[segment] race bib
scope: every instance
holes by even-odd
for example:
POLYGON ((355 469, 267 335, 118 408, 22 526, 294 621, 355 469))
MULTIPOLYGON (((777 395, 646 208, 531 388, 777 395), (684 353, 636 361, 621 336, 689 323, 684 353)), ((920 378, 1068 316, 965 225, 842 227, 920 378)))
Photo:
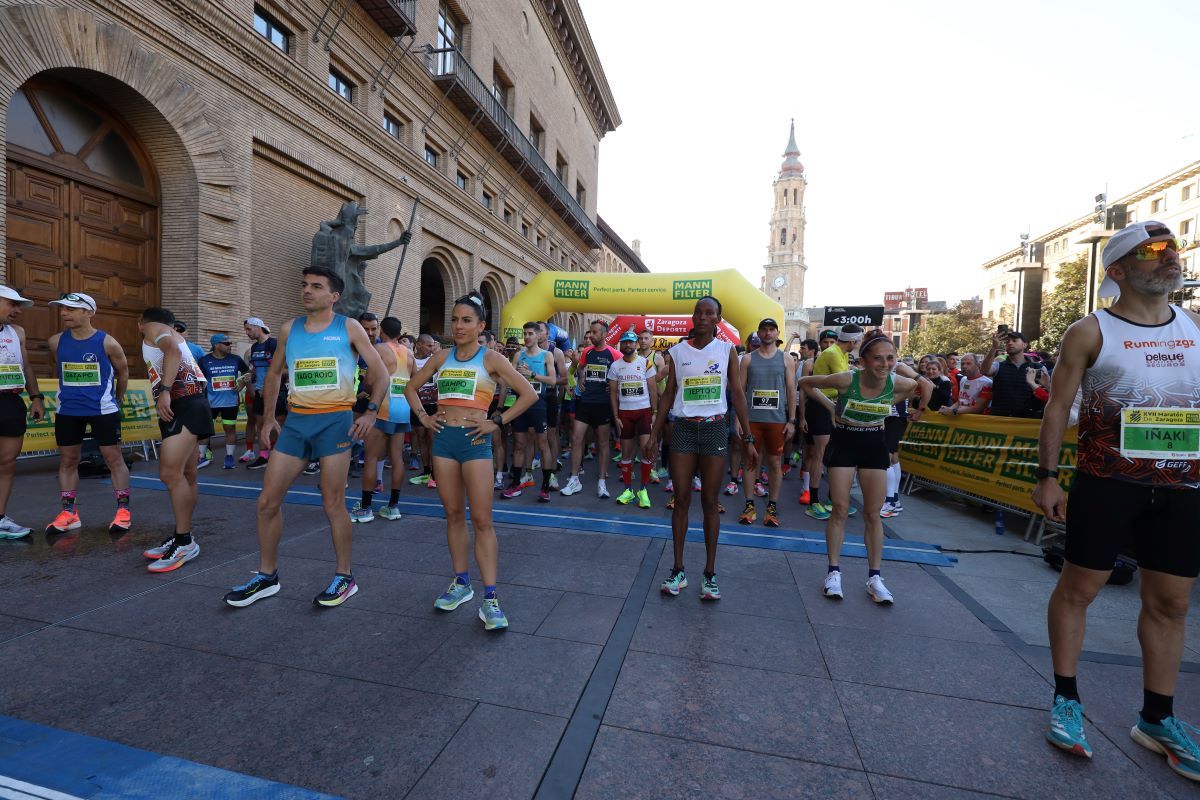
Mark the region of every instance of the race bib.
POLYGON ((1160 408, 1126 408, 1121 411, 1120 455, 1127 458, 1188 460, 1200 458, 1200 409, 1160 408))
POLYGON ((890 404, 881 403, 863 400, 851 399, 847 399, 845 407, 845 412, 851 412, 862 415, 882 417, 889 416, 892 408, 890 404))
POLYGON ((25 384, 25 379, 22 366, 18 364, 0 364, 0 390, 7 389, 22 388, 25 384))
POLYGON ((408 383, 408 378, 396 376, 391 377, 389 393, 391 397, 403 397, 408 383))
POLYGON ((780 392, 777 390, 765 390, 757 389, 752 391, 751 398, 751 409, 768 410, 778 410, 780 407, 780 392))
POLYGON ((683 400, 684 404, 705 405, 719 404, 722 400, 722 375, 704 375, 687 377, 683 378, 683 400))
POLYGON ((641 380, 630 380, 628 381, 622 381, 619 385, 620 393, 622 397, 642 397, 645 393, 645 381, 641 380))
POLYGON ((543 392, 544 384, 537 380, 535 375, 531 374, 527 379, 534 391, 539 395, 543 392))
MULTIPOLYGON (((100 367, 99 362, 62 362, 61 367, 61 380, 64 385, 75 387, 101 386, 100 367)), ((148 362, 148 367, 152 371, 151 380, 158 380, 148 362)))
POLYGON ((227 376, 214 376, 211 383, 211 387, 214 392, 221 391, 233 391, 236 386, 236 378, 227 376))
POLYGON ((323 357, 322 358, 296 359, 292 377, 292 386, 299 392, 320 391, 338 388, 339 382, 338 357, 323 357))
POLYGON ((585 382, 606 382, 608 367, 602 364, 587 364, 585 368, 585 382))
POLYGON ((444 400, 462 400, 473 401, 476 395, 477 373, 475 369, 467 368, 443 368, 438 375, 437 382, 437 392, 439 401, 444 400))

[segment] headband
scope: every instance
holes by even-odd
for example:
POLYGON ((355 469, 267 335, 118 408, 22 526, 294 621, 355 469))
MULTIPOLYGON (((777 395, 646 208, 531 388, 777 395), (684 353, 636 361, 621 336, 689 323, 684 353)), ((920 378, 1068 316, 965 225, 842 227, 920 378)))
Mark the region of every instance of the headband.
POLYGON ((863 337, 863 332, 850 332, 840 331, 837 336, 839 342, 859 342, 863 337))

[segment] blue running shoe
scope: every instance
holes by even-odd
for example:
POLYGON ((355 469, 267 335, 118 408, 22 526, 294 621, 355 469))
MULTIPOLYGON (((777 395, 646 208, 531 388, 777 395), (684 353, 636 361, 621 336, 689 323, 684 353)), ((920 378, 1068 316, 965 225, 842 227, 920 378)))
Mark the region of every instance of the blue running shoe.
POLYGON ((1050 726, 1046 733, 1046 737, 1049 742, 1059 748, 1080 756, 1088 758, 1092 758, 1092 749, 1086 739, 1083 728, 1083 709, 1079 701, 1066 699, 1060 695, 1056 695, 1051 711, 1050 726))
POLYGON ((1165 755, 1170 767, 1179 774, 1193 781, 1200 781, 1200 747, 1191 736, 1200 734, 1199 729, 1172 716, 1164 719, 1157 725, 1146 722, 1139 715, 1138 722, 1131 730, 1131 739, 1147 749, 1165 755))
POLYGON ((435 600, 434 605, 436 609, 444 611, 453 611, 462 604, 474 598, 473 588, 468 584, 460 584, 455 578, 447 590, 435 600))
POLYGON ((223 466, 224 469, 229 470, 235 469, 236 466, 234 457, 231 455, 226 455, 224 459, 223 466))
POLYGON ((491 597, 483 600, 478 612, 479 619, 483 622, 486 630, 506 629, 509 624, 506 616, 500 608, 497 598, 491 597))

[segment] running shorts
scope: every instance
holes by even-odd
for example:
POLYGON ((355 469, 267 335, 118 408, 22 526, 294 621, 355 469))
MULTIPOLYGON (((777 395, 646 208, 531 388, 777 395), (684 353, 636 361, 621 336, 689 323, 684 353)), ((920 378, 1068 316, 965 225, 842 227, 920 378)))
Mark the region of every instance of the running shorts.
POLYGON ((761 456, 782 456, 785 443, 784 435, 785 423, 777 423, 755 422, 749 422, 750 432, 757 440, 756 448, 761 456))
POLYGON ((13 392, 0 393, 0 437, 13 438, 21 438, 25 435, 27 428, 27 409, 20 394, 13 392))
POLYGON ((649 435, 651 431, 653 414, 650 408, 631 410, 619 410, 619 418, 622 426, 621 435, 622 441, 631 440, 644 435, 649 435))
POLYGON ((84 438, 86 429, 90 427, 92 435, 99 446, 108 446, 120 444, 121 438, 120 412, 113 412, 108 414, 81 416, 55 414, 55 436, 58 447, 81 445, 84 438))
POLYGON ((726 456, 729 448, 728 426, 724 414, 716 417, 703 419, 677 417, 673 422, 670 445, 671 454, 677 453, 696 454, 702 456, 726 456))
POLYGON ((324 457, 338 454, 351 449, 350 429, 354 420, 353 411, 346 410, 320 413, 290 413, 283 425, 275 449, 281 453, 308 461, 317 461, 324 457))
POLYGON ((433 435, 433 457, 454 460, 461 464, 474 460, 483 459, 492 460, 492 439, 490 435, 479 438, 475 438, 467 427, 459 426, 445 426, 433 435))
POLYGON ((212 421, 220 418, 227 423, 232 423, 236 421, 238 414, 238 406, 211 409, 212 415, 212 421))
MULTIPOLYGON (((275 417, 279 418, 288 415, 289 411, 286 398, 286 394, 281 385, 275 405, 275 417)), ((254 416, 263 416, 264 412, 264 400, 262 392, 255 391, 252 406, 254 416)))
POLYGON ((857 428, 838 424, 833 427, 826 464, 830 468, 849 468, 886 470, 890 465, 886 441, 885 430, 882 426, 873 428, 857 428))
POLYGON ((805 417, 808 428, 806 439, 807 443, 812 443, 812 437, 833 435, 833 423, 832 416, 828 409, 817 401, 810 398, 806 400, 805 417))
POLYGON ((410 424, 377 419, 374 425, 375 429, 379 430, 385 435, 389 436, 406 433, 410 430, 410 424))
POLYGON ((601 403, 586 403, 581 401, 576 404, 576 421, 581 422, 590 427, 597 427, 611 425, 612 421, 611 405, 607 402, 601 403))
POLYGON ((514 433, 524 433, 532 429, 535 434, 545 433, 547 429, 546 412, 546 406, 541 397, 538 400, 511 422, 511 428, 514 433))
POLYGON ((1066 561, 1081 567, 1102 571, 1112 570, 1117 555, 1133 555, 1141 568, 1186 578, 1194 578, 1200 575, 1200 537, 1196 536, 1195 524, 1200 517, 1200 489, 1153 487, 1077 472, 1068 495, 1065 548, 1066 561))
POLYGON ((885 417, 885 437, 887 444, 887 449, 889 454, 896 454, 908 424, 908 420, 906 416, 885 417))
POLYGON ((559 424, 560 406, 560 398, 557 389, 551 388, 544 389, 544 397, 546 408, 546 424, 548 428, 557 428, 559 424))
POLYGON ((186 430, 201 439, 214 435, 213 414, 206 397, 202 395, 190 395, 172 399, 170 405, 173 415, 172 421, 167 422, 160 418, 159 423, 161 438, 165 440, 186 430))

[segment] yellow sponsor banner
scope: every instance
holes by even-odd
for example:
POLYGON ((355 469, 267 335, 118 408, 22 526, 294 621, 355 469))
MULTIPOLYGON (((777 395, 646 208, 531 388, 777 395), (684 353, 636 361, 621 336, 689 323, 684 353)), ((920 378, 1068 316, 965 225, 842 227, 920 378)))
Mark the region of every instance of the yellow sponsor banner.
MULTIPOLYGON (((910 424, 901 443, 899 454, 903 471, 919 478, 966 492, 1011 507, 1037 514, 1042 513, 1033 504, 1030 493, 1037 483, 1034 472, 1038 465, 1037 451, 1040 420, 973 414, 950 417, 928 411, 920 422, 910 424)), ((1077 428, 1067 429, 1059 456, 1060 483, 1065 490, 1069 489, 1077 461, 1077 428)))

